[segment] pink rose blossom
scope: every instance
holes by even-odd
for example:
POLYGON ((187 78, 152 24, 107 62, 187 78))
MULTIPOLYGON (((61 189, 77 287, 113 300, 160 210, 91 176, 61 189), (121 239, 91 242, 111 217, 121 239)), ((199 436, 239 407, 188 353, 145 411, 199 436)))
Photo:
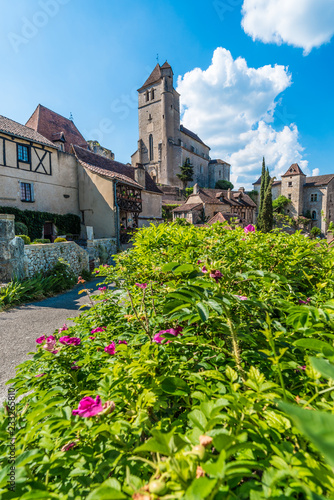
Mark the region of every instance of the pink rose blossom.
POLYGON ((63 331, 67 331, 68 329, 67 325, 65 324, 64 323, 63 327, 59 328, 58 332, 60 335, 63 331))
POLYGON ((155 334, 153 338, 153 342, 160 344, 165 340, 164 337, 160 336, 160 332, 156 334, 155 334))
POLYGON ((94 336, 89 336, 89 339, 93 340, 97 337, 94 336))
POLYGON ((305 301, 301 299, 299 299, 299 304, 307 304, 305 305, 309 304, 310 300, 311 302, 311 298, 309 297, 305 300, 307 301, 305 301))
POLYGON ((123 340, 119 340, 118 343, 119 344, 123 344, 128 345, 127 341, 123 340))
POLYGON ((201 270, 202 273, 207 273, 208 271, 206 267, 207 266, 203 266, 201 270))
POLYGON ((111 355, 114 355, 116 351, 115 350, 116 345, 115 342, 112 342, 112 343, 104 348, 104 351, 111 355))
POLYGON ((100 293, 104 293, 107 289, 107 287, 105 286, 103 287, 99 287, 98 290, 102 292, 100 293))
POLYGON ((61 451, 66 452, 64 451, 68 451, 74 447, 78 445, 77 444, 79 441, 79 439, 75 440, 74 442, 70 442, 65 445, 61 448, 61 451))
POLYGON ((103 407, 101 403, 101 399, 97 395, 95 400, 91 397, 84 397, 79 403, 78 408, 79 409, 71 411, 73 415, 78 415, 82 417, 87 418, 92 417, 103 411, 103 407))
POLYGON ((211 270, 210 273, 210 277, 214 279, 218 284, 219 280, 220 279, 223 277, 222 273, 218 270, 211 270))
POLYGON ((298 366, 297 370, 301 370, 305 371, 306 370, 306 366, 305 365, 303 366, 298 366))
POLYGON ((244 231, 246 234, 251 232, 255 232, 255 227, 251 224, 250 224, 244 228, 244 231))
POLYGON ((81 339, 77 337, 62 336, 59 340, 60 343, 68 345, 76 345, 76 346, 80 344, 81 343, 81 339))
POLYGON ((249 299, 245 296, 240 295, 236 295, 234 296, 240 300, 245 301, 243 300, 247 300, 249 299))
POLYGON ((101 273, 100 272, 100 271, 101 270, 97 269, 93 271, 97 274, 101 273))
POLYGON ((73 362, 71 368, 72 370, 76 370, 81 368, 75 364, 78 362, 73 362))
POLYGON ((35 375, 36 378, 44 376, 46 373, 43 373, 35 375))
POLYGON ((144 290, 145 289, 146 289, 148 285, 146 284, 148 283, 141 283, 143 284, 137 283, 135 283, 135 285, 144 290))
POLYGON ((197 261, 197 265, 199 265, 203 262, 200 260, 199 260, 197 261))
POLYGON ((46 350, 53 353, 54 354, 58 352, 59 351, 55 351, 54 348, 56 344, 56 340, 54 336, 51 336, 47 337, 45 345, 42 347, 46 350))
POLYGON ((46 339, 45 335, 42 336, 36 339, 36 343, 41 344, 46 340, 46 339))
POLYGON ((106 330, 106 327, 100 327, 96 328, 92 330, 91 331, 92 334, 103 332, 106 330))

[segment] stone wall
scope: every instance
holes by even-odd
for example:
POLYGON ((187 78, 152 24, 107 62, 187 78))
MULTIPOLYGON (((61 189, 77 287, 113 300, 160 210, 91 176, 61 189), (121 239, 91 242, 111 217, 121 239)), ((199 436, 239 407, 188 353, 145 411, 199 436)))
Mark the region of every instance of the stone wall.
POLYGON ((89 261, 94 261, 95 267, 96 267, 102 264, 107 264, 109 265, 113 263, 113 257, 117 252, 117 245, 116 238, 105 238, 101 239, 87 240, 87 250, 89 257, 89 261))
POLYGON ((23 266, 24 244, 22 238, 15 237, 14 223, 15 219, 14 215, 8 214, 0 214, 0 283, 9 281, 15 278, 19 279, 23 277, 23 266))
POLYGON ((58 261, 61 258, 70 264, 72 270, 78 275, 85 269, 88 270, 88 266, 89 260, 88 253, 74 242, 60 242, 62 243, 24 245, 24 273, 26 277, 31 277, 37 273, 49 271, 58 261))

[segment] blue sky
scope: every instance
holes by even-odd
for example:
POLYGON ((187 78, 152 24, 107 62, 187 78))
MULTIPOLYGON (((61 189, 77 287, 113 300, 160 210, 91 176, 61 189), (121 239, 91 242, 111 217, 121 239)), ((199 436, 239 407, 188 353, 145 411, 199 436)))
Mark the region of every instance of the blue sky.
POLYGON ((39 102, 68 118, 72 111, 76 125, 85 137, 98 139, 104 146, 112 149, 119 161, 127 162, 136 148, 138 133, 136 92, 155 65, 157 53, 161 64, 167 59, 173 68, 176 86, 179 75, 185 124, 199 134, 212 148, 212 156, 226 158, 232 165, 233 180, 249 187, 258 175, 263 154, 271 170, 277 177, 291 163, 298 161, 306 171, 324 174, 333 172, 334 134, 332 123, 334 112, 333 83, 333 64, 334 56, 331 27, 334 23, 333 0, 319 0, 321 9, 311 9, 307 0, 299 0, 299 10, 295 11, 288 0, 266 0, 266 8, 261 0, 216 0, 209 2, 194 0, 155 2, 151 1, 77 0, 1 0, 0 57, 2 65, 0 84, 0 114, 25 124, 39 102))

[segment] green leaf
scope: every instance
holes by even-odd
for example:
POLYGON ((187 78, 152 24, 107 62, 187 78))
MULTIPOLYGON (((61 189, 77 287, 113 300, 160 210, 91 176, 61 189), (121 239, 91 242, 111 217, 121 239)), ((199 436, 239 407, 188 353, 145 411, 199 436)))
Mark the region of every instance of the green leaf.
POLYGON ((325 459, 330 466, 334 468, 334 415, 324 412, 302 409, 294 405, 287 403, 280 402, 278 406, 290 416, 299 430, 309 438, 309 439, 320 452, 324 455, 325 459))
POLYGON ((169 272, 173 270, 174 269, 179 266, 179 263, 177 262, 172 262, 167 264, 166 264, 162 267, 161 271, 164 272, 169 272))
POLYGON ((180 395, 182 396, 187 395, 190 393, 190 389, 187 383, 183 380, 177 377, 167 377, 161 382, 161 387, 163 391, 169 394, 176 395, 180 395))
POLYGON ((194 425, 194 426, 198 427, 204 432, 205 432, 207 423, 207 420, 203 412, 199 410, 196 409, 194 410, 188 414, 188 418, 194 425))
POLYGON ((202 320, 203 321, 207 321, 207 318, 208 320, 210 314, 208 308, 204 303, 200 302, 196 304, 196 307, 200 316, 202 320))
POLYGON ((205 500, 211 493, 217 482, 217 479, 211 479, 204 477, 200 477, 202 478, 195 479, 188 489, 187 489, 183 500, 205 500))
POLYGON ((327 348, 332 349, 332 346, 329 344, 320 340, 309 338, 310 339, 303 338, 305 339, 300 339, 294 342, 294 345, 298 347, 302 347, 308 349, 314 350, 320 352, 324 349, 322 348, 327 348))
POLYGON ((319 358, 314 358, 313 356, 310 360, 313 367, 315 369, 319 372, 326 378, 330 378, 334 380, 334 366, 323 359, 319 358))

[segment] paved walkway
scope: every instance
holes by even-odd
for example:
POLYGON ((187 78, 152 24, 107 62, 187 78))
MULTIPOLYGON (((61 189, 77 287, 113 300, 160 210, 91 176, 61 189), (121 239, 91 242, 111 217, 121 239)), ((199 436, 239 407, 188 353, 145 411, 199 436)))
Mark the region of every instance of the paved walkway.
MULTIPOLYGON (((86 293, 78 295, 78 292, 85 287, 81 285, 68 292, 42 301, 28 304, 0 313, 0 406, 4 400, 7 394, 8 388, 5 384, 8 380, 15 376, 15 367, 29 358, 28 353, 36 350, 36 339, 44 334, 49 335, 53 334, 56 329, 61 327, 65 323, 69 325, 74 323, 67 318, 74 318, 86 309, 78 310, 81 305, 89 303, 86 293)), ((94 280, 88 283, 88 288, 96 290, 99 284, 102 280, 94 280)))

